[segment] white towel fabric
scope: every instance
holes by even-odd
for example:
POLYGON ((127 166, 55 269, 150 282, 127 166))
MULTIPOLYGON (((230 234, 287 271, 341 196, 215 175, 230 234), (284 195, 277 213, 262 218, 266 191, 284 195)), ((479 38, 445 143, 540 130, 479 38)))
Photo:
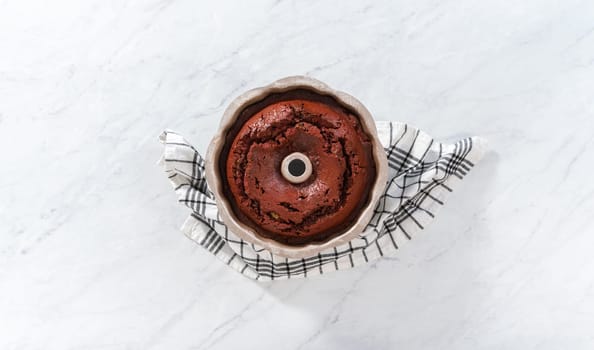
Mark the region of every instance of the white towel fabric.
POLYGON ((359 266, 382 256, 394 254, 403 243, 410 240, 430 223, 450 192, 482 157, 486 148, 484 140, 478 137, 465 138, 453 144, 439 143, 423 132, 406 124, 394 122, 376 122, 380 139, 384 146, 389 165, 388 181, 384 195, 380 198, 374 214, 363 233, 347 243, 303 259, 293 259, 277 256, 261 247, 244 241, 231 232, 220 219, 214 196, 207 186, 204 170, 204 158, 183 137, 172 131, 164 131, 160 137, 165 149, 160 161, 178 196, 178 200, 192 210, 181 230, 191 239, 203 247, 233 269, 250 278, 263 281, 305 277, 359 266))

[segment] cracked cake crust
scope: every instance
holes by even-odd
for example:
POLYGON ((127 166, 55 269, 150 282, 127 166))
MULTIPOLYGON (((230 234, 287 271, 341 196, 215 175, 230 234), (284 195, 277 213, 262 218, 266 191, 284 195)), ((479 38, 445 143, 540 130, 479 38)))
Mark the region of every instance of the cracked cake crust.
POLYGON ((225 194, 230 201, 235 215, 243 222, 263 236, 288 245, 300 245, 327 240, 343 232, 358 216, 362 208, 368 203, 369 192, 377 174, 372 154, 372 144, 368 135, 364 132, 358 117, 330 97, 305 90, 294 90, 287 92, 274 94, 240 112, 237 123, 228 131, 219 166, 223 178, 225 194), (294 152, 302 152, 312 161, 313 172, 310 178, 299 184, 290 183, 281 174, 280 165, 284 157, 294 152))

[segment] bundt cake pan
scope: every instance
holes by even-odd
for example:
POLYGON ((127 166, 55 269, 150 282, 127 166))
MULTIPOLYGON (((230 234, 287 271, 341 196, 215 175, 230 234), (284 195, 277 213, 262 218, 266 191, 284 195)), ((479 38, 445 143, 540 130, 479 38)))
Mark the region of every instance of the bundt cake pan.
POLYGON ((225 111, 221 120, 220 125, 209 146, 206 157, 206 176, 207 182, 215 197, 221 218, 231 232, 247 242, 255 244, 279 256, 291 258, 302 258, 315 255, 323 251, 343 244, 354 238, 364 230, 374 213, 375 208, 386 187, 388 167, 387 160, 383 147, 378 138, 375 122, 369 111, 357 99, 346 93, 332 89, 324 83, 315 79, 303 76, 294 76, 278 80, 266 86, 247 91, 232 101, 225 111), (224 189, 225 183, 219 167, 228 132, 237 122, 237 118, 245 108, 263 99, 272 94, 285 92, 299 89, 308 90, 318 94, 331 97, 343 106, 357 115, 364 130, 371 140, 373 156, 376 169, 376 176, 369 191, 367 202, 348 226, 341 233, 321 242, 314 242, 298 246, 285 244, 263 236, 254 228, 241 221, 233 211, 233 198, 228 198, 224 189))

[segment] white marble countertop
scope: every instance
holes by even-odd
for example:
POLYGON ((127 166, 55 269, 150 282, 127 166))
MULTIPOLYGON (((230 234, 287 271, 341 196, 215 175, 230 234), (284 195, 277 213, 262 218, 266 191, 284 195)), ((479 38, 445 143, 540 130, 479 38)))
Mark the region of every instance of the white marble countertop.
POLYGON ((172 0, 146 1, 38 1, 0 0, 0 349, 251 349, 257 347, 284 349, 594 349, 594 183, 594 2, 569 0, 471 1, 260 1, 240 2, 172 0), (395 256, 363 268, 310 279, 258 284, 238 275, 182 235, 178 229, 188 212, 178 203, 162 171, 155 164, 162 150, 156 139, 163 128, 178 130, 204 152, 228 101, 245 90, 293 74, 307 74, 358 97, 378 119, 405 121, 444 141, 474 134, 488 138, 492 149, 455 192, 433 225, 395 256))

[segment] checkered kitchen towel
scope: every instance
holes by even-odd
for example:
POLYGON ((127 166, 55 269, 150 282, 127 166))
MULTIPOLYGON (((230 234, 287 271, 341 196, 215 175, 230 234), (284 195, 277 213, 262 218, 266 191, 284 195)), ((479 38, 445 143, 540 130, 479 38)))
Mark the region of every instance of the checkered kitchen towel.
POLYGON ((159 138, 165 148, 160 163, 164 168, 178 196, 178 200, 192 210, 181 230, 190 238, 235 270, 250 278, 262 281, 305 277, 362 265, 385 255, 391 255, 405 242, 411 239, 431 222, 451 191, 480 159, 485 151, 485 141, 477 137, 465 138, 453 144, 439 143, 423 132, 404 123, 377 122, 378 134, 383 145, 389 162, 388 182, 384 195, 380 198, 373 217, 362 234, 348 243, 303 259, 293 259, 277 256, 261 247, 244 241, 231 232, 220 219, 214 197, 207 185, 204 172, 204 159, 182 136, 171 131, 164 131, 159 138))

